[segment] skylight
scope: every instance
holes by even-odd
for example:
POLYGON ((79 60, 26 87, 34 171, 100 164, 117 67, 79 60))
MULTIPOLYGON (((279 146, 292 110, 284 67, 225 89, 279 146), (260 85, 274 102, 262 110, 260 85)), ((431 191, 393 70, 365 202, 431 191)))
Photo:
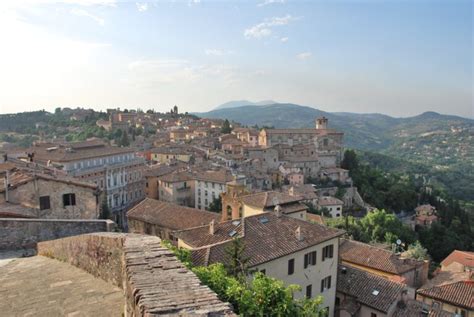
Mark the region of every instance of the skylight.
POLYGON ((229 235, 231 237, 235 236, 235 235, 238 233, 234 230, 230 232, 229 235))
POLYGON ((259 220, 260 223, 264 224, 268 222, 269 222, 268 218, 264 217, 260 217, 259 220))
POLYGON ((377 296, 379 293, 379 291, 374 289, 372 293, 372 295, 377 296))
POLYGON ((236 226, 240 224, 240 221, 236 220, 237 221, 233 221, 232 223, 235 227, 236 226))

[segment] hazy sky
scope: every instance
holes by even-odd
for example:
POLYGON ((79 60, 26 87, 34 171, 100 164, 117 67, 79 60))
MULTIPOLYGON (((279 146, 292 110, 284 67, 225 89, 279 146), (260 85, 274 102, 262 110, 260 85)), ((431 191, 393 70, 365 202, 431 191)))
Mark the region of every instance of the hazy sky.
POLYGON ((266 99, 311 106, 327 111, 377 112, 398 116, 415 115, 428 110, 473 117, 473 2, 456 0, 436 1, 348 1, 297 1, 285 0, 237 1, 190 1, 38 0, 0 0, 0 113, 79 106, 103 109, 110 107, 153 109, 163 112, 176 104, 183 111, 205 111, 230 100, 247 99, 255 101, 266 99))

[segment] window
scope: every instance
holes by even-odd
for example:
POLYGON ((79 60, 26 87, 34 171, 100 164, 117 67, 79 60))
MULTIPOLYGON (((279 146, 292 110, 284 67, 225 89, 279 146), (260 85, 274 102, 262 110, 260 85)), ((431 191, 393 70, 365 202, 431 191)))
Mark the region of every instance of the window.
POLYGON ((64 207, 68 206, 72 206, 76 205, 76 203, 75 194, 73 193, 63 194, 63 203, 64 207))
POLYGON ((288 262, 288 275, 292 275, 294 272, 294 265, 295 261, 294 259, 290 259, 288 262))
POLYGON ((375 313, 371 313, 371 317, 377 317, 377 314, 375 313))
POLYGON ((316 251, 311 251, 313 252, 306 253, 304 256, 304 268, 307 268, 309 264, 313 266, 316 265, 316 251))
POLYGON ((306 288, 306 296, 307 298, 311 298, 312 296, 312 285, 310 284, 311 285, 307 285, 306 288))
POLYGON ((42 196, 39 198, 40 210, 42 210, 50 209, 50 196, 42 196))
POLYGON ((261 273, 264 275, 266 275, 266 271, 267 270, 264 269, 260 270, 260 274, 261 273))
POLYGON ((327 258, 333 258, 333 245, 330 245, 323 248, 322 257, 322 261, 323 261, 327 258))
POLYGON ((329 276, 321 280, 321 293, 325 291, 326 289, 330 289, 331 287, 331 276, 329 276))

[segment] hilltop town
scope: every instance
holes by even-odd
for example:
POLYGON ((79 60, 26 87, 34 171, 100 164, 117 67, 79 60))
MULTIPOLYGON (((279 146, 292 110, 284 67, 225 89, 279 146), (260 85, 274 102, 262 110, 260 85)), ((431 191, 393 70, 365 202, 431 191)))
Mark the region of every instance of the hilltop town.
POLYGON ((440 199, 428 184, 422 183, 415 194, 403 190, 416 180, 397 178, 392 190, 387 190, 383 201, 371 188, 383 188, 380 178, 391 182, 395 176, 383 174, 359 163, 356 152, 345 148, 345 133, 333 128, 327 117, 315 117, 313 128, 250 127, 225 119, 212 119, 181 112, 176 105, 168 112, 110 109, 105 112, 83 109, 58 108, 55 113, 39 112, 3 116, 0 167, 0 254, 0 294, 16 294, 12 301, 2 301, 0 309, 8 315, 55 315, 55 305, 64 306, 61 314, 98 315, 102 302, 106 316, 199 315, 203 316, 262 315, 353 316, 474 316, 472 231, 467 213, 458 206, 440 199), (259 280, 273 281, 276 289, 289 293, 287 310, 277 311, 278 302, 250 305, 224 285, 216 283, 214 274, 222 267, 226 280, 239 285, 241 293, 256 291, 259 280), (72 304, 52 289, 67 292, 89 304, 82 307, 72 304), (35 283, 49 283, 50 287, 39 299, 30 291, 35 283), (94 285, 98 298, 87 295, 88 285, 94 285), (44 276, 32 276, 28 269, 45 271, 44 276), (27 306, 19 300, 22 296, 34 298, 27 306), (49 311, 40 309, 46 300, 52 303, 49 311), (394 205, 403 206, 394 214, 394 205))

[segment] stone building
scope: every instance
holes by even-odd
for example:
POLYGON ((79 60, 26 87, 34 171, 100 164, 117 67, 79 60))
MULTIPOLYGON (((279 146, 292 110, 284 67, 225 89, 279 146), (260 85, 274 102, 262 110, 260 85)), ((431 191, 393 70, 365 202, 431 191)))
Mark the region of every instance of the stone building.
POLYGON ((398 255, 390 251, 364 243, 351 240, 342 239, 340 249, 340 257, 342 265, 348 265, 380 276, 389 280, 402 283, 413 288, 417 288, 424 284, 428 278, 429 261, 415 260, 414 259, 402 258, 398 255))
POLYGON ((132 233, 155 235, 165 240, 176 241, 173 232, 209 224, 211 221, 218 222, 220 218, 218 214, 206 211, 180 206, 170 203, 147 198, 131 209, 127 214, 129 225, 129 232, 132 233))
POLYGON ((126 211, 145 197, 145 182, 143 177, 144 159, 136 156, 134 149, 109 146, 99 140, 92 140, 83 142, 61 143, 37 143, 27 151, 32 161, 76 179, 97 185, 104 193, 105 198, 112 213, 114 221, 122 228, 126 228, 126 211))
POLYGON ((0 180, 0 204, 10 208, 2 208, 10 210, 10 218, 17 212, 19 217, 27 216, 29 218, 54 219, 98 219, 100 214, 100 207, 101 193, 97 185, 81 181, 68 177, 49 175, 31 170, 13 168, 3 172, 3 176, 0 180), (21 211, 20 208, 12 208, 12 206, 20 206, 24 207, 21 211))
POLYGON ((339 238, 343 233, 342 231, 275 213, 267 213, 247 217, 240 220, 233 220, 199 227, 178 232, 178 246, 191 250, 193 264, 206 266, 213 263, 226 263, 230 260, 225 250, 231 246, 234 239, 238 236, 245 246, 243 257, 248 258, 248 267, 250 272, 261 272, 269 276, 283 281, 285 285, 294 284, 301 286, 301 291, 296 291, 293 297, 298 298, 307 297, 311 298, 321 295, 323 299, 322 307, 327 309, 329 317, 334 315, 337 275, 338 252, 339 238))
POLYGON ((328 128, 328 119, 324 117, 316 119, 316 129, 261 129, 259 136, 259 145, 265 147, 271 147, 280 144, 292 146, 297 145, 313 145, 315 148, 318 155, 327 154, 336 155, 337 163, 341 162, 343 151, 343 133, 328 128))
POLYGON ((180 172, 175 172, 164 175, 158 178, 158 199, 162 201, 168 202, 183 206, 194 207, 195 205, 195 182, 192 174, 188 171, 178 171, 180 172))
POLYGON ((147 198, 159 199, 159 193, 158 189, 159 185, 159 181, 158 178, 165 175, 169 174, 173 172, 183 170, 187 168, 186 164, 180 162, 176 162, 171 164, 159 164, 146 167, 144 171, 145 185, 145 193, 147 198))
POLYGON ((219 198, 220 194, 224 192, 226 187, 226 184, 234 180, 234 177, 229 170, 223 169, 218 170, 206 170, 198 171, 194 174, 195 184, 195 195, 194 193, 195 201, 195 207, 199 209, 203 210, 207 209, 214 199, 219 198))

